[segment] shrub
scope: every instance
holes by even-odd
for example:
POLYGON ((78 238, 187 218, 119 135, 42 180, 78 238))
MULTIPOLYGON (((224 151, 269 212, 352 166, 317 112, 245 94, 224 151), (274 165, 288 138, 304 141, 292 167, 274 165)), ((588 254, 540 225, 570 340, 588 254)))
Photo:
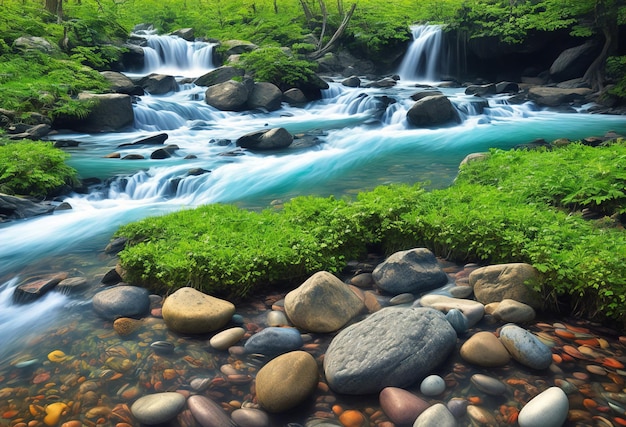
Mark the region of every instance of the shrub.
POLYGON ((234 65, 243 68, 257 80, 273 83, 283 90, 297 86, 299 82, 305 82, 309 81, 315 77, 316 64, 305 60, 300 60, 293 57, 280 48, 276 47, 269 47, 267 48, 261 48, 245 54, 241 54, 241 62, 234 65))

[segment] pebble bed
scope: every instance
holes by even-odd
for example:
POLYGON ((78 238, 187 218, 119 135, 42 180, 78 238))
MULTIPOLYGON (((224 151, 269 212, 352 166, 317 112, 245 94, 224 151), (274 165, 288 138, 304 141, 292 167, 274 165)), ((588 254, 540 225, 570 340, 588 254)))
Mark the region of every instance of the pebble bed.
MULTIPOLYGON (((278 414, 264 412, 256 399, 255 375, 270 359, 260 354, 245 354, 243 345, 249 337, 268 327, 281 323, 284 293, 274 293, 237 305, 234 319, 224 329, 242 327, 242 336, 237 345, 217 350, 210 342, 218 333, 204 336, 186 336, 169 331, 160 315, 162 299, 153 295, 151 315, 143 319, 114 322, 97 318, 89 304, 78 305, 66 317, 62 326, 47 330, 42 325, 42 333, 30 343, 29 351, 0 363, 0 427, 134 427, 142 424, 130 409, 142 397, 156 393, 175 392, 183 395, 187 401, 166 425, 183 427, 211 427, 210 421, 197 422, 188 407, 215 404, 214 412, 223 412, 234 427, 297 426, 396 427, 381 407, 378 394, 351 396, 335 394, 328 386, 323 376, 323 357, 335 333, 302 333, 303 345, 299 350, 309 353, 318 364, 320 377, 312 395, 294 409, 278 414), (241 413, 242 408, 262 410, 241 413)), ((480 331, 498 332, 503 325, 487 314, 481 321, 460 337, 452 354, 433 374, 443 379, 443 385, 434 377, 427 380, 444 390, 433 395, 419 383, 405 389, 437 409, 439 404, 462 408, 455 422, 460 426, 515 426, 521 409, 534 397, 553 386, 566 392, 569 405, 565 426, 626 426, 626 338, 606 327, 577 319, 542 319, 523 325, 552 350, 552 362, 549 368, 537 371, 512 361, 502 367, 487 368, 470 365, 459 356, 460 346, 471 336, 480 331)), ((440 261, 446 272, 457 285, 464 286, 471 268, 440 261)), ((376 296, 381 305, 413 302, 376 296)), ((174 407, 180 404, 180 398, 172 397, 174 407)))

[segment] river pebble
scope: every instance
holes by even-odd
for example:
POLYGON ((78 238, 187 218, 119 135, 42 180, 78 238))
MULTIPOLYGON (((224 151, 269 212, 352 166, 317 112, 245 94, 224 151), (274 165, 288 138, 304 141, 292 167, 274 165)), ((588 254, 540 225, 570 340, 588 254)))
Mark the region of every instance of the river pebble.
POLYGON ((297 329, 284 327, 268 327, 253 335, 248 339, 244 345, 245 350, 248 354, 257 353, 268 355, 276 355, 299 349, 303 344, 303 339, 297 329))
POLYGON ((230 328, 218 333, 211 338, 209 342, 211 346, 215 349, 220 350, 226 350, 235 344, 243 338, 246 332, 244 328, 238 327, 233 327, 235 328, 230 328))
POLYGON ((404 389, 396 387, 386 387, 379 393, 379 400, 381 408, 391 421, 399 425, 412 424, 423 411, 430 406, 428 402, 424 400, 412 393, 404 389))
POLYGON ((493 332, 481 331, 474 334, 461 345, 460 352, 460 356, 467 362, 483 367, 498 367, 506 365, 511 360, 511 355, 503 344, 493 332))
POLYGON ((203 427, 236 427, 235 423, 219 404, 205 396, 201 395, 192 395, 187 400, 187 405, 192 414, 194 419, 203 427))
POLYGON ((456 420, 444 404, 440 403, 436 403, 420 414, 414 423, 412 427, 457 427, 458 425, 456 420))
POLYGON ((501 328, 499 338, 514 359, 524 365, 534 369, 545 369, 549 367, 552 362, 552 353, 549 347, 544 344, 532 333, 514 324, 508 324, 501 328))
POLYGON ((236 423, 238 427, 270 427, 270 421, 268 415, 263 411, 258 409, 252 408, 241 408, 233 411, 231 415, 232 420, 236 423))
POLYGON ((420 392, 426 396, 437 396, 443 393, 446 387, 444 379, 438 375, 429 375, 421 381, 420 386, 420 392))
POLYGON ((550 387, 533 398, 519 411, 518 422, 521 427, 558 427, 562 426, 568 416, 569 406, 569 402, 566 394, 560 387, 550 387))
POLYGON ((495 396, 501 396, 505 394, 507 390, 507 386, 501 381, 496 378, 487 375, 481 374, 475 374, 471 376, 471 381, 474 386, 481 391, 487 394, 495 396))
POLYGON ((185 398, 182 394, 174 392, 165 392, 146 395, 136 400, 132 405, 130 409, 134 417, 143 424, 154 425, 164 423, 176 417, 183 408, 185 404, 185 398))

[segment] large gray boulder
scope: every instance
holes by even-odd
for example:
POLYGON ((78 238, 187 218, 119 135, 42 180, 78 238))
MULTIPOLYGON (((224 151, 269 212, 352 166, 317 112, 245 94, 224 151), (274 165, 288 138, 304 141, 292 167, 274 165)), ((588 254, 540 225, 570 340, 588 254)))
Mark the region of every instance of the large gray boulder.
POLYGON ((243 69, 230 66, 223 66, 210 71, 198 78, 193 82, 198 86, 204 86, 208 87, 217 84, 226 82, 236 77, 244 77, 244 71, 243 69))
POLYGON ((407 121, 412 125, 418 127, 428 127, 452 123, 458 121, 458 115, 453 105, 446 96, 440 95, 435 95, 422 98, 414 103, 407 113, 407 121))
POLYGON ((500 302, 505 299, 511 299, 528 305, 536 309, 541 308, 542 303, 540 294, 536 291, 532 289, 533 284, 536 284, 539 279, 539 274, 537 270, 529 264, 523 263, 511 263, 486 266, 472 271, 469 276, 469 280, 470 284, 473 288, 476 299, 483 304, 487 304, 495 302, 500 302))
POLYGON ((19 197, 0 193, 0 223, 4 221, 27 218, 52 213, 55 207, 49 204, 38 203, 19 197))
POLYGON ((178 84, 173 76, 161 74, 153 73, 140 79, 137 83, 140 86, 148 93, 154 95, 159 95, 177 91, 178 89, 178 84))
POLYGON ((277 110, 281 107, 282 95, 282 91, 274 84, 266 82, 259 82, 254 84, 252 92, 249 95, 247 102, 247 107, 250 109, 255 109, 259 108, 271 111, 277 110))
POLYGON ((258 46, 248 41, 238 40, 234 39, 232 40, 221 41, 221 46, 224 53, 225 57, 232 55, 236 55, 249 52, 258 49, 258 46))
POLYGON ((145 315, 149 312, 150 306, 149 293, 146 289, 134 286, 120 285, 103 290, 95 294, 92 300, 92 305, 95 312, 100 316, 106 319, 113 320, 123 317, 137 318, 145 315))
POLYGON ((125 94, 102 94, 80 93, 78 97, 79 101, 87 103, 91 106, 91 111, 85 118, 69 117, 59 117, 55 122, 55 128, 65 128, 88 133, 112 132, 121 130, 132 125, 134 121, 134 113, 130 96, 125 94))
POLYGON ((232 80, 209 86, 205 93, 205 102, 209 105, 223 111, 240 111, 244 109, 249 95, 249 91, 244 83, 232 80))
POLYGON ((537 86, 530 89, 528 93, 528 98, 541 106, 556 107, 569 104, 573 102, 584 102, 587 96, 591 95, 593 91, 587 88, 575 88, 569 89, 565 88, 549 87, 537 86))
POLYGON ((110 88, 112 92, 125 94, 132 95, 139 95, 139 96, 144 94, 143 88, 137 85, 129 78, 123 74, 119 72, 111 71, 103 71, 99 73, 110 83, 110 88))
POLYGON ((372 276, 377 286, 384 291, 390 294, 397 295, 403 293, 408 293, 419 294, 442 286, 447 283, 448 279, 446 274, 438 263, 436 258, 432 252, 425 248, 416 248, 408 250, 397 252, 388 257, 385 261, 377 266, 373 271, 372 276))
POLYGON ((586 42, 584 44, 564 50, 556 59, 552 64, 549 71, 551 79, 558 82, 577 78, 583 76, 590 65, 598 54, 598 46, 592 42, 586 42))
POLYGON ((354 395, 376 393, 387 387, 406 387, 422 379, 445 361, 456 345, 457 334, 441 312, 428 308, 411 308, 389 307, 378 311, 362 321, 347 327, 334 338, 328 348, 324 358, 324 368, 326 379, 330 387, 336 392, 354 395))
POLYGON ((284 305, 286 314, 295 326, 306 331, 321 333, 333 332, 340 329, 362 310, 364 306, 363 301, 345 284, 338 278, 329 272, 321 271, 313 275, 297 288, 286 295, 284 305))
POLYGON ((236 144, 237 146, 251 150, 273 150, 287 148, 293 141, 293 136, 285 128, 272 128, 274 129, 263 130, 249 133, 237 139, 236 144))
POLYGON ((24 52, 29 51, 37 51, 48 54, 52 53, 58 49, 47 40, 43 37, 27 36, 23 36, 14 40, 13 44, 13 48, 24 52))

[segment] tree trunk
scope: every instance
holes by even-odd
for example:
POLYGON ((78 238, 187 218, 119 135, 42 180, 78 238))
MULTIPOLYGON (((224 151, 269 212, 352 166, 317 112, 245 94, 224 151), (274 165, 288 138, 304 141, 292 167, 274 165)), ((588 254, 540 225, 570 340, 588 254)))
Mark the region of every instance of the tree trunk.
POLYGON ((341 24, 326 45, 322 48, 310 54, 309 58, 313 59, 317 59, 321 57, 329 51, 330 51, 339 38, 342 36, 356 8, 356 3, 354 3, 348 12, 344 17, 341 24))
POLYGON ((322 48, 323 40, 326 30, 328 14, 327 11, 326 6, 323 0, 318 0, 318 1, 322 15, 322 27, 319 38, 318 44, 315 48, 319 50, 322 48))
POLYGON ((306 0, 300 0, 301 5, 306 19, 308 24, 309 22, 309 25, 313 18, 313 16, 309 7, 305 1, 306 0))
POLYGON ((602 50, 598 56, 588 68, 583 77, 584 80, 596 91, 603 89, 605 81, 605 70, 606 60, 611 53, 616 49, 618 39, 617 4, 616 0, 596 0, 594 13, 595 15, 596 26, 600 28, 604 36, 605 40, 602 50))

